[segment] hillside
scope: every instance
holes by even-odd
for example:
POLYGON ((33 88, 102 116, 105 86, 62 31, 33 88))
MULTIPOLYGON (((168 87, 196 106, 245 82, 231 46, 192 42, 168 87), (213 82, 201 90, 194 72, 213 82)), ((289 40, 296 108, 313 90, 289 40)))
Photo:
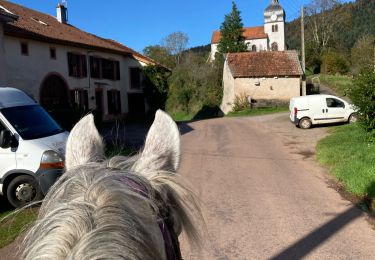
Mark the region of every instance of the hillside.
MULTIPOLYGON (((335 38, 337 48, 349 50, 353 47, 356 41, 363 36, 368 35, 375 35, 375 0, 357 0, 354 2, 342 4, 342 9, 333 10, 333 12, 343 11, 349 15, 347 19, 351 19, 347 23, 351 25, 344 28, 337 28, 335 38)), ((300 49, 300 20, 299 18, 286 24, 286 37, 287 45, 289 49, 300 49)))

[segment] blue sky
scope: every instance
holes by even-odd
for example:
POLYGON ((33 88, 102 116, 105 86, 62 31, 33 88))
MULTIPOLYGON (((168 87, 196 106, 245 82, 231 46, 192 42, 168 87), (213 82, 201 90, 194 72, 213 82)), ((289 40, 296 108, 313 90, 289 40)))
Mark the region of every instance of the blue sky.
MULTIPOLYGON (((231 11, 231 0, 192 0, 188 1, 174 0, 107 0, 103 1, 95 0, 68 0, 69 23, 83 30, 106 38, 110 38, 122 43, 129 47, 141 52, 145 46, 160 44, 163 38, 169 34, 177 31, 181 31, 187 34, 189 38, 188 46, 193 47, 210 43, 212 31, 218 29, 223 21, 225 15, 231 11)), ((263 11, 269 4, 271 0, 237 0, 236 3, 240 11, 245 27, 263 25, 263 11)), ((59 0, 10 0, 13 2, 55 16, 56 12, 56 6, 59 0)), ((307 4, 311 0, 278 0, 287 13, 287 22, 299 16, 299 10, 302 4, 307 4)))

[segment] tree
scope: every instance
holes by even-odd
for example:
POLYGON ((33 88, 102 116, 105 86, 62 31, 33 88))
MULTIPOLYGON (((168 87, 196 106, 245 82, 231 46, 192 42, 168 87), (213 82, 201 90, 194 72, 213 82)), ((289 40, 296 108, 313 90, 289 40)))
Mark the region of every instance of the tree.
POLYGON ((223 58, 216 60, 221 60, 221 62, 207 63, 205 57, 201 55, 190 52, 185 54, 180 64, 177 65, 168 79, 169 87, 169 92, 167 104, 167 111, 173 114, 184 112, 186 114, 195 114, 204 107, 218 107, 220 104, 223 90, 222 88, 223 58))
POLYGON ((156 61, 162 65, 168 68, 173 68, 175 65, 175 61, 173 56, 166 47, 159 45, 150 45, 152 46, 148 46, 143 49, 143 54, 147 56, 156 61))
POLYGON ((358 74, 362 69, 370 69, 375 68, 375 35, 370 35, 372 36, 365 36, 360 38, 352 49, 351 51, 352 71, 354 74, 358 74))
POLYGON ((331 47, 335 47, 335 39, 340 28, 344 28, 350 24, 351 16, 347 9, 345 9, 340 0, 314 0, 307 6, 306 11, 307 14, 306 21, 307 26, 306 31, 306 42, 308 42, 310 46, 309 50, 315 53, 309 55, 309 56, 322 58, 322 55, 331 47))
POLYGON ((145 87, 144 91, 147 102, 150 107, 150 114, 154 114, 157 109, 161 109, 165 110, 165 105, 168 95, 168 85, 167 80, 171 73, 169 70, 161 66, 155 65, 149 65, 151 66, 146 66, 142 69, 144 77, 144 83, 145 87))
POLYGON ((223 54, 226 53, 239 52, 243 52, 247 50, 247 46, 245 43, 243 35, 243 25, 239 10, 237 8, 236 4, 232 1, 232 10, 230 14, 225 15, 225 19, 220 28, 220 41, 218 45, 218 51, 223 54))
POLYGON ((185 33, 181 32, 175 32, 168 35, 168 36, 163 39, 163 46, 168 50, 170 54, 174 56, 176 64, 179 64, 180 62, 183 51, 185 50, 188 43, 188 37, 185 33))
POLYGON ((366 130, 371 132, 375 135, 375 71, 372 69, 364 69, 355 79, 353 86, 349 90, 348 94, 354 105, 359 109, 359 113, 362 124, 366 130))

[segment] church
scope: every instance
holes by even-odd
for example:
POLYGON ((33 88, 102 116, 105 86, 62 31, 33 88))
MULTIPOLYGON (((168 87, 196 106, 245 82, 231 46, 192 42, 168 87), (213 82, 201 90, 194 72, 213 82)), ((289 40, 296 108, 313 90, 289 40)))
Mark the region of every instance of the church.
MULTIPOLYGON (((265 9, 264 14, 264 26, 250 27, 244 28, 243 35, 249 51, 257 52, 264 51, 282 51, 286 50, 285 37, 285 12, 278 0, 271 0, 270 5, 265 9)), ((210 59, 211 61, 215 59, 215 57, 220 39, 220 31, 214 31, 212 35, 211 42, 211 50, 210 59)))
MULTIPOLYGON (((251 107, 256 106, 260 107, 265 106, 285 105, 289 103, 290 98, 301 95, 301 86, 304 73, 296 50, 286 50, 285 37, 285 12, 278 0, 271 0, 270 5, 264 10, 264 26, 244 28, 243 36, 248 47, 248 52, 234 53, 228 53, 225 57, 223 73, 223 95, 222 102, 220 106, 221 111, 226 114, 234 109, 236 103, 241 102, 248 102, 251 107)), ((220 31, 215 31, 212 36, 210 60, 214 60, 220 38, 220 31)))

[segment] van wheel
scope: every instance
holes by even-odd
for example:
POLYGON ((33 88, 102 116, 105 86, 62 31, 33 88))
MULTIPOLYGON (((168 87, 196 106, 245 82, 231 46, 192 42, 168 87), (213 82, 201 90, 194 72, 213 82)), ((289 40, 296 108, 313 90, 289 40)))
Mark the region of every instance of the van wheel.
POLYGON ((300 128, 305 129, 309 129, 311 127, 312 123, 310 119, 308 118, 302 118, 299 122, 299 124, 298 124, 300 128))
POLYGON ((349 116, 348 121, 350 124, 353 123, 357 122, 358 120, 358 115, 354 113, 353 113, 349 116))
POLYGON ((42 191, 41 191, 40 187, 37 182, 32 176, 26 175, 21 175, 13 179, 9 184, 7 188, 7 198, 11 205, 17 208, 22 207, 28 204, 33 202, 40 201, 43 197, 42 191))

